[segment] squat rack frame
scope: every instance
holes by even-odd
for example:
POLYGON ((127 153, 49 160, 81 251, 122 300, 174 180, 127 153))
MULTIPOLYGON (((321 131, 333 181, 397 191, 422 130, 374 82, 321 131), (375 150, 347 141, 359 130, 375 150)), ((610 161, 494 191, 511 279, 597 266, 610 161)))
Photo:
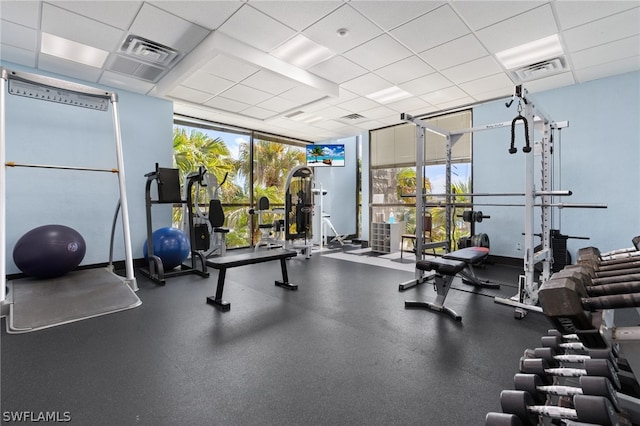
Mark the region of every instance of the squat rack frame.
MULTIPOLYGON (((0 67, 0 225, 0 304, 4 304, 6 295, 6 167, 30 167, 69 170, 108 172, 116 174, 118 178, 122 227, 124 240, 126 276, 122 281, 129 286, 132 291, 137 291, 138 287, 134 272, 125 177, 121 135, 117 105, 118 98, 117 93, 105 91, 101 89, 35 74, 10 70, 4 67, 0 67), (97 169, 86 167, 76 167, 52 165, 23 164, 6 161, 6 145, 5 98, 7 91, 11 94, 41 100, 101 111, 108 111, 111 104, 115 143, 117 168, 113 169, 97 169)), ((114 274, 118 279, 122 278, 114 274)))
MULTIPOLYGON (((552 196, 571 196, 571 191, 554 191, 552 187, 552 130, 568 127, 568 121, 555 122, 540 108, 532 97, 519 85, 507 107, 518 97, 520 105, 524 104, 524 123, 534 123, 525 127, 527 141, 533 141, 537 130, 540 135, 540 141, 533 144, 535 148, 526 153, 524 193, 492 194, 478 194, 478 196, 524 196, 524 257, 523 261, 524 273, 519 284, 518 294, 510 298, 494 297, 495 302, 515 307, 514 317, 518 319, 525 317, 527 310, 542 312, 541 307, 537 306, 539 285, 548 280, 551 274, 552 250, 550 234, 552 218, 551 207, 588 207, 603 208, 601 205, 572 205, 552 202, 552 196), (540 251, 535 252, 534 210, 537 206, 541 209, 542 242, 540 251), (536 168, 534 158, 538 153, 541 157, 541 188, 537 191, 534 180, 536 168), (540 283, 535 282, 535 267, 536 263, 542 263, 542 271, 539 277, 540 283)), ((516 125, 515 120, 450 131, 435 126, 422 119, 402 112, 401 119, 416 124, 416 212, 422 215, 426 207, 434 204, 426 202, 426 194, 423 181, 424 177, 426 132, 430 132, 444 137, 446 141, 445 194, 436 194, 445 198, 444 204, 446 211, 445 227, 447 232, 447 239, 440 243, 435 243, 449 251, 451 247, 450 232, 452 225, 452 209, 457 206, 453 198, 461 194, 451 194, 451 163, 452 147, 466 134, 516 125)), ((399 285, 401 290, 423 282, 430 278, 416 268, 414 280, 399 285)), ((416 255, 418 260, 423 258, 424 248, 434 248, 434 242, 425 245, 421 238, 416 238, 416 255)), ((416 220, 416 235, 422 235, 423 231, 421 221, 416 220)), ((464 194, 471 196, 475 194, 464 194)))

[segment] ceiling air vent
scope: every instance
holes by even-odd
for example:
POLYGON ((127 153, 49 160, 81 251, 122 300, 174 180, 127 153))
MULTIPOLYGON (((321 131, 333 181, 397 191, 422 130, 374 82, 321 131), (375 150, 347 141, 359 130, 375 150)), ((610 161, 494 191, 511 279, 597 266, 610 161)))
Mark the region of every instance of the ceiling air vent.
POLYGON ((543 61, 512 70, 510 71, 516 80, 521 82, 534 80, 546 77, 566 71, 566 60, 562 57, 559 57, 543 61))
POLYGON ((342 117, 340 117, 341 119, 352 120, 356 120, 364 118, 362 115, 355 113, 352 114, 346 115, 342 117))
POLYGON ((178 55, 177 51, 171 48, 136 35, 128 35, 120 49, 120 53, 129 57, 163 67, 169 66, 178 55))

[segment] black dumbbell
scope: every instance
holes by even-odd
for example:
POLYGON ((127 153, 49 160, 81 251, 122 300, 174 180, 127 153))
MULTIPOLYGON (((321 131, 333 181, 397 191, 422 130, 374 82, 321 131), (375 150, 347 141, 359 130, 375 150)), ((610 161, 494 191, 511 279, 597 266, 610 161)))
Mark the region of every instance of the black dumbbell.
POLYGON ((522 426, 522 422, 520 420, 516 415, 512 414, 502 413, 490 412, 486 414, 485 422, 485 426, 522 426))
POLYGON ((579 387, 554 385, 545 385, 541 377, 535 374, 527 374, 519 373, 514 376, 514 389, 528 392, 533 398, 535 403, 540 404, 544 404, 548 395, 559 396, 591 395, 605 397, 611 402, 617 412, 621 410, 619 404, 616 391, 610 381, 607 377, 587 376, 581 376, 579 379, 579 387))
POLYGON ((616 359, 609 350, 592 350, 587 354, 558 354, 553 348, 547 347, 533 349, 533 358, 543 358, 548 362, 550 366, 557 365, 561 363, 583 363, 588 359, 606 359, 610 361, 615 371, 619 370, 616 359))
POLYGON ((607 398, 599 396, 583 395, 574 395, 573 400, 574 409, 570 408, 546 405, 535 405, 534 401, 531 395, 525 391, 511 390, 502 390, 500 397, 503 412, 516 415, 523 425, 535 426, 539 424, 539 416, 557 419, 564 419, 607 426, 619 425, 618 417, 613 406, 607 398))
POLYGON ((563 269, 553 274, 550 279, 555 279, 565 277, 572 277, 582 282, 589 296, 598 296, 640 292, 640 267, 636 271, 628 269, 617 271, 595 272, 591 266, 581 265, 568 265, 563 269))
POLYGON ((619 390, 621 387, 618 376, 611 363, 606 359, 589 359, 584 361, 583 368, 551 368, 545 359, 538 358, 534 359, 521 359, 520 372, 539 375, 545 384, 552 384, 552 377, 569 377, 594 376, 605 377, 610 380, 615 389, 619 390))

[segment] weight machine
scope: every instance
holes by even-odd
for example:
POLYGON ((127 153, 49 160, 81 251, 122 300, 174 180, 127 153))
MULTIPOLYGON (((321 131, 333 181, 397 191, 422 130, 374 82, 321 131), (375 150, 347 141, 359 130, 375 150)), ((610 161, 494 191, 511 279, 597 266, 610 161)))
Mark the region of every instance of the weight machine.
MULTIPOLYGON (((553 257, 551 239, 552 208, 607 208, 604 204, 584 204, 554 203, 552 197, 572 195, 571 191, 561 190, 553 190, 552 161, 553 131, 568 126, 568 122, 553 122, 534 100, 521 86, 517 86, 515 93, 506 105, 508 109, 517 98, 518 102, 518 116, 510 121, 451 131, 446 130, 430 124, 425 120, 403 113, 400 119, 416 124, 416 194, 423 194, 416 197, 416 207, 417 217, 424 214, 426 207, 444 207, 446 211, 446 223, 447 240, 438 244, 448 252, 451 248, 450 233, 452 225, 452 212, 455 207, 472 207, 480 205, 503 206, 521 206, 525 207, 524 228, 524 275, 520 278, 518 294, 509 299, 496 297, 495 302, 515 307, 515 318, 523 318, 529 309, 542 313, 541 307, 537 306, 539 286, 550 278, 553 257), (511 142, 509 153, 513 154, 518 151, 515 145, 515 128, 520 123, 524 126, 526 143, 522 149, 526 156, 525 177, 525 189, 523 193, 473 193, 463 194, 451 192, 451 161, 452 147, 464 134, 511 126, 511 142), (446 138, 446 194, 427 194, 424 185, 424 156, 427 131, 446 138), (454 198, 461 196, 475 197, 510 196, 524 197, 524 204, 466 203, 457 203, 454 198), (541 188, 537 190, 534 179, 536 169, 534 158, 537 154, 541 158, 541 188), (534 234, 535 208, 540 208, 541 225, 542 229, 541 234, 534 234), (535 281, 536 264, 542 264, 542 270, 539 276, 540 283, 535 281), (538 235, 541 239, 540 249, 536 250, 534 239, 538 235), (434 198, 441 197, 442 201, 426 201, 426 195, 434 198), (532 147, 532 142, 537 134, 540 138, 532 147)), ((424 282, 431 277, 424 276, 423 271, 416 269, 414 280, 400 285, 406 287, 424 282)), ((422 259, 424 247, 421 238, 416 238, 416 252, 417 260, 422 259)), ((416 236, 422 235, 422 220, 416 220, 416 236)))
POLYGON ((311 242, 312 232, 313 200, 313 172, 310 167, 302 166, 297 166, 290 172, 286 182, 285 205, 285 234, 286 248, 300 251, 307 259, 311 257, 312 244, 311 242))

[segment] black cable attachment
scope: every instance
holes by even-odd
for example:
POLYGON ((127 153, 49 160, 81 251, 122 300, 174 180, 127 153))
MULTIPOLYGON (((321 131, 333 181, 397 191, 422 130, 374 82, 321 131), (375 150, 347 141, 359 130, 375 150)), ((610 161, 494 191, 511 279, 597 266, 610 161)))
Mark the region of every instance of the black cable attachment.
POLYGON ((513 154, 517 152, 517 148, 515 146, 515 126, 518 121, 522 121, 524 125, 525 133, 525 147, 523 147, 523 152, 528 153, 531 151, 530 141, 529 139, 528 122, 526 118, 520 114, 513 119, 511 126, 511 143, 509 151, 510 154, 513 154))

